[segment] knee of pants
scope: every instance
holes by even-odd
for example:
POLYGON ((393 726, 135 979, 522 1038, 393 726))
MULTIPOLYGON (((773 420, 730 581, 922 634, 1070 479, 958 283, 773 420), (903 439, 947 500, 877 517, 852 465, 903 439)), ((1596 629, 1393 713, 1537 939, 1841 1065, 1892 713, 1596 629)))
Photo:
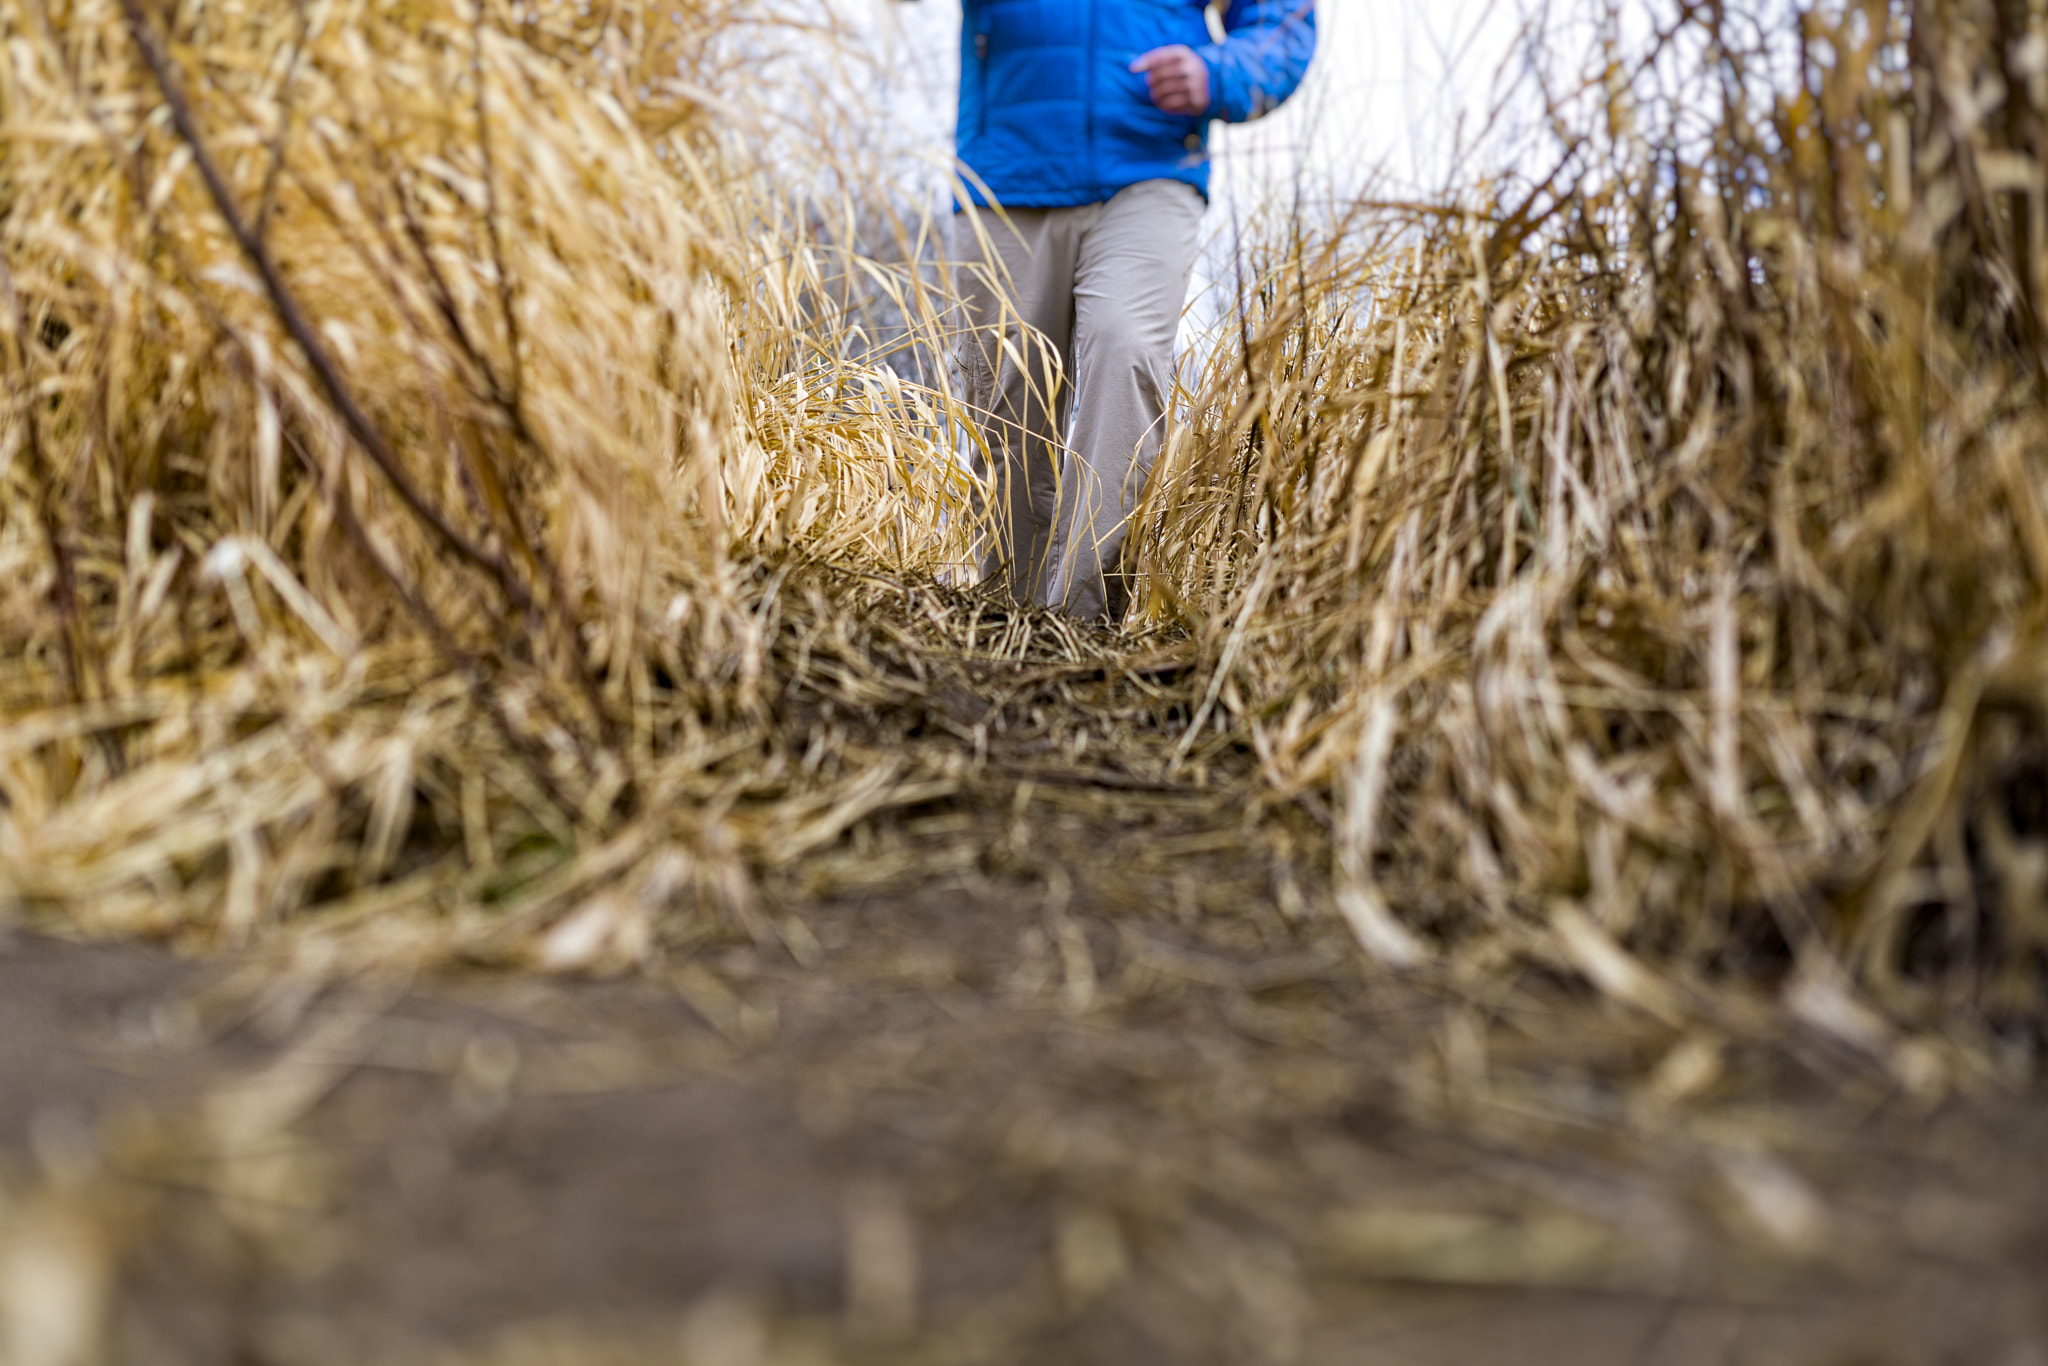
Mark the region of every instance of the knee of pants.
POLYGON ((1134 382, 1151 398, 1163 393, 1172 358, 1172 335, 1158 336, 1152 330, 1122 319, 1096 327, 1082 349, 1078 363, 1083 385, 1134 382))
POLYGON ((1068 383, 1057 354, 1009 333, 1006 347, 992 347, 976 357, 978 372, 969 377, 973 387, 980 390, 976 400, 989 411, 1012 422, 1043 426, 1056 409, 1058 397, 1068 383))

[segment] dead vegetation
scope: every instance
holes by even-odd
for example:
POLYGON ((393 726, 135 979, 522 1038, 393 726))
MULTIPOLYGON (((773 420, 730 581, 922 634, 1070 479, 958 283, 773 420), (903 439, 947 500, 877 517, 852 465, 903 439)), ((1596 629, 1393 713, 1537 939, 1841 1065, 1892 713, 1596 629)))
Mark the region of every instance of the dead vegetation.
POLYGON ((934 451, 930 410, 885 368, 853 368, 806 339, 835 326, 802 243, 752 240, 755 182, 718 161, 687 60, 732 20, 714 9, 610 11, 604 24, 574 4, 483 16, 462 6, 220 6, 172 13, 90 4, 12 8, 5 211, 9 294, 6 883, 16 905, 64 915, 86 930, 245 942, 315 906, 401 921, 409 909, 541 926, 548 907, 626 879, 658 914, 704 897, 744 924, 753 864, 831 837, 903 794, 874 769, 821 770, 776 716, 786 679, 769 670, 774 635, 823 600, 781 586, 799 558, 916 574, 958 550, 962 478, 934 451))
MULTIPOLYGON (((1577 86, 1550 65, 1545 168, 1434 206, 1361 203, 1246 234, 1238 312, 1170 437, 1142 519, 1139 604, 1120 632, 1007 609, 956 583, 972 542, 973 483, 942 364, 950 320, 930 223, 868 203, 820 213, 756 156, 746 76, 786 34, 752 10, 711 5, 0 0, 0 369, 0 915, 46 929, 274 954, 300 1010, 332 975, 478 963, 671 983, 760 1076, 777 998, 712 955, 901 983, 1141 1029, 1171 1002, 1204 1067, 1117 1072, 1110 1028, 1070 1047, 1077 1097, 1120 1087, 1216 1149, 1135 1126, 1084 1193, 1109 1203, 1142 1170, 1250 1172, 1222 1201, 1289 1257, 1333 1187, 1293 1186, 1259 1087, 1303 1127, 1341 1126, 1373 1072, 1307 1064, 1380 1037, 1383 990, 1426 1002, 1392 1104, 1426 1147, 1453 1133, 1505 1172, 1528 1153, 1630 1148, 1741 1209, 1778 1256, 1811 1257, 1841 1231, 1766 1123, 1772 1086, 1833 1076, 1855 1114, 2031 1084, 2048 1015, 2048 665, 2040 301, 2048 283, 2048 27, 2021 6, 1844 4, 1779 31, 1711 6, 1676 10, 1644 55, 1610 33, 1577 86), (981 906, 1030 901, 1017 937, 935 969, 910 934, 852 940, 853 905, 938 887, 981 906), (1627 1047, 1571 1058, 1561 1000, 1626 1021, 1627 1047), (1740 1093, 1758 1106, 1694 1143, 1685 1104, 1740 1093), (1228 1056, 1239 1111, 1200 1079, 1228 1056)), ((1552 1228, 1605 1268, 1641 1251, 1594 1215, 1345 1206, 1354 1260, 1405 1277, 1482 1224, 1495 1282, 1556 1276, 1552 1228)), ((885 1109, 904 1061, 866 1014, 779 1062, 794 1086, 865 1076, 885 1109)), ((1014 1131, 955 1107, 971 1170, 1002 1170, 1014 1131)), ((934 1014, 931 1095, 985 1073, 934 1014)), ((1202 1263, 1192 1194, 1157 1243, 1202 1263)), ((1076 1204, 1082 1243, 1138 1216, 1076 1204)), ((1038 1037, 1006 1014, 986 1038, 1038 1037)))
MULTIPOLYGON (((2041 1008, 2039 620, 2048 544, 2033 454, 2041 447, 2033 43, 2002 10, 1816 12, 1792 38, 1731 16, 1681 11, 1643 57, 1611 35, 1583 88, 1552 90, 1554 169, 1456 209, 1355 205, 1330 226, 1295 221, 1245 243, 1241 326, 1215 354, 1156 478, 1141 549, 1147 633, 1128 641, 967 605, 928 576, 965 559, 970 509, 944 389, 906 384, 844 307, 857 291, 891 304, 911 350, 945 345, 945 298, 924 274, 846 257, 711 125, 737 11, 220 6, 163 12, 87 2, 11 10, 5 178, 8 415, 5 884, 16 907, 90 930, 242 943, 316 910, 437 951, 535 935, 580 906, 549 961, 634 960, 673 914, 764 933, 753 885, 879 813, 989 782, 987 723, 960 719, 944 745, 896 744, 935 696, 978 697, 1005 660, 1044 695, 995 726, 1130 782, 1219 779, 1269 810, 1306 801, 1328 851, 1308 858, 1371 953, 1407 967, 1450 947, 1496 964, 1531 955, 1666 1016, 1718 983, 1760 983, 1881 1054, 1931 1030, 1979 1060, 2031 1058, 2041 1008), (1802 62, 1798 94, 1753 76, 1788 40, 1802 62), (1958 81, 2009 55, 2001 102, 1958 81)), ((897 257, 927 253, 930 227, 895 222, 897 257)))
POLYGON ((1894 1026, 1930 1031, 2030 1070, 2044 1005, 2040 792, 2048 526, 2042 510, 2042 31, 2029 10, 1992 5, 1823 5, 1785 32, 1719 7, 1679 7, 1642 55, 1621 44, 1617 10, 1579 88, 1551 84, 1542 170, 1431 214, 1360 206, 1330 231, 1287 234, 1246 266, 1243 345, 1221 350, 1155 484, 1144 551, 1157 613, 1195 622, 1195 711, 1177 752, 1248 746, 1272 791, 1330 796, 1338 903, 1378 957, 1410 965, 1457 944, 1491 962, 1530 954, 1558 961, 1645 1010, 1683 1014, 1689 994, 1735 980, 1783 988, 1797 1015, 1882 1054, 1897 1048, 1894 1026))

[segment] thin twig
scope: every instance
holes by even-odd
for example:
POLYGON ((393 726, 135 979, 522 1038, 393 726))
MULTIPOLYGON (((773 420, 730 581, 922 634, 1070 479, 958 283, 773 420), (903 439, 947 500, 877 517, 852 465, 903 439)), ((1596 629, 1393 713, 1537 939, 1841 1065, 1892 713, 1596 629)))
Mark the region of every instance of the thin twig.
POLYGON ((380 470, 404 504, 452 551, 495 577, 518 609, 525 610, 533 597, 502 556, 477 545, 459 531, 414 488, 397 455, 357 401, 339 369, 285 283, 265 243, 255 235, 235 204, 234 198, 203 137, 179 79, 138 0, 120 0, 129 30, 172 114, 173 123, 191 153, 217 209, 244 254, 260 276, 275 311, 312 368, 329 401, 358 445, 380 470))

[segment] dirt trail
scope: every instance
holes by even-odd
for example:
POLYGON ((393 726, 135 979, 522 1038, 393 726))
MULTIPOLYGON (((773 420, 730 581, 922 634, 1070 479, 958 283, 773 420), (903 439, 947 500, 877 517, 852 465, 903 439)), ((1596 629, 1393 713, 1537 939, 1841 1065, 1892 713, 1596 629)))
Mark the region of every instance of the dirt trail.
POLYGON ((1992 1097, 1916 1106, 1873 1069, 1797 1047, 1730 1054, 1683 1086, 1685 1038, 1539 980, 1499 983, 1482 1011, 1469 991, 1371 974, 1332 927, 1204 909, 1242 893, 1247 859, 1157 809, 1131 818, 1183 854, 1194 882, 1138 908, 1086 876, 1088 827, 1061 819, 1058 796, 1027 795, 985 867, 866 897, 771 896, 776 923, 794 947, 709 944, 612 983, 449 971, 406 984, 306 970, 305 955, 187 965, 155 950, 14 936, 0 952, 0 1123, 19 1231, 53 1208, 89 1225, 114 1278, 105 1293, 111 1359, 155 1364, 482 1361, 1360 1362, 1982 1363, 2036 1366, 2048 1345, 2048 1186, 2039 1167, 2048 1107, 1992 1097))

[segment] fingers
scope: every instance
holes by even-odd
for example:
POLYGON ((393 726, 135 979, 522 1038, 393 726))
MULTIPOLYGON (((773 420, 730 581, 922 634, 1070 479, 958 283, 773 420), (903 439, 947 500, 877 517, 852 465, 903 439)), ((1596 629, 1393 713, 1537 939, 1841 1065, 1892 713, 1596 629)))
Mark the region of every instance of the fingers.
POLYGON ((1148 81, 1148 91, 1155 105, 1166 112, 1187 115, 1198 113, 1205 102, 1199 98, 1195 82, 1185 73, 1177 71, 1169 74, 1154 74, 1148 81))
POLYGON ((1206 65, 1191 49, 1183 45, 1175 45, 1144 52, 1130 64, 1129 71, 1146 75, 1149 96, 1157 107, 1168 113, 1192 116, 1201 114, 1208 105, 1208 77, 1206 65))

